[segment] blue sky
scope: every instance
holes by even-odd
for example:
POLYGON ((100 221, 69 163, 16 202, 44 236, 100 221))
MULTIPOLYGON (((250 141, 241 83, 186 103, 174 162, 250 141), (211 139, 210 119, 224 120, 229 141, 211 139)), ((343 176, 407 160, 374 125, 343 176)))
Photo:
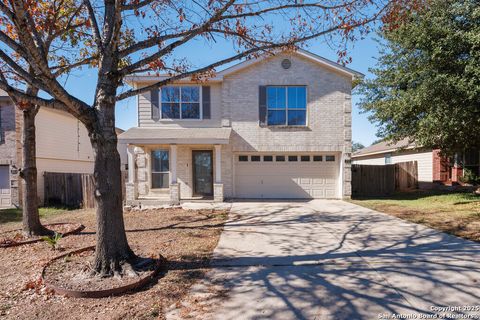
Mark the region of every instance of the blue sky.
MULTIPOLYGON (((190 62, 198 66, 213 62, 216 59, 227 57, 233 52, 230 46, 226 43, 218 43, 213 47, 201 41, 196 41, 182 48, 176 52, 177 56, 188 57, 190 62)), ((372 35, 363 40, 357 41, 351 49, 349 53, 353 60, 349 67, 365 74, 368 78, 372 76, 367 70, 375 65, 378 54, 378 44, 374 39, 372 35)), ((96 79, 96 69, 84 69, 68 77, 66 84, 69 91, 79 98, 89 103, 92 102, 96 79)), ((375 125, 371 124, 367 119, 368 115, 360 113, 356 105, 359 100, 359 95, 354 95, 352 100, 353 106, 352 118, 353 140, 361 143, 367 146, 377 139, 375 134, 376 130, 375 125)), ((136 110, 136 98, 129 98, 117 104, 116 111, 116 126, 125 130, 136 125, 137 121, 136 110)), ((322 41, 310 42, 307 50, 324 57, 336 61, 337 59, 336 50, 329 47, 322 41)))

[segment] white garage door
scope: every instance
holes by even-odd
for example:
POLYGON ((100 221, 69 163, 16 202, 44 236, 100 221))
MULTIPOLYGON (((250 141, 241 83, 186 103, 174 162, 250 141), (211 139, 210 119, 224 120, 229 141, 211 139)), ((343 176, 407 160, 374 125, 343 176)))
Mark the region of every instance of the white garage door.
POLYGON ((235 193, 237 198, 292 198, 337 198, 339 163, 338 154, 306 155, 299 154, 297 155, 251 155, 239 154, 235 156, 235 193))
POLYGON ((9 166, 7 165, 1 165, 0 168, 0 208, 6 208, 11 207, 11 194, 10 187, 9 166))

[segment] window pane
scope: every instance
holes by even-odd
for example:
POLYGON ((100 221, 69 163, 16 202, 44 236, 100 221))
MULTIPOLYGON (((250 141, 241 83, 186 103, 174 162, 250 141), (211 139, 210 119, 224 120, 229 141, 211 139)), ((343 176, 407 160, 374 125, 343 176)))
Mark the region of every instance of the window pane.
POLYGON ((301 161, 304 162, 309 162, 310 160, 310 156, 306 155, 308 156, 301 156, 301 161))
POLYGON ((294 110, 289 110, 288 113, 288 125, 305 125, 306 123, 306 112, 305 110, 299 111, 301 110, 292 111, 294 110))
POLYGON ((164 172, 169 170, 169 152, 165 150, 153 150, 151 154, 151 161, 152 165, 151 166, 152 172, 164 172))
POLYGON ((240 155, 239 157, 239 161, 241 162, 245 162, 248 161, 248 156, 244 155, 240 155))
POLYGON ((152 173, 152 189, 163 188, 168 188, 169 186, 169 173, 152 173))
POLYGON ((251 156, 251 161, 257 162, 260 161, 260 156, 251 156))
POLYGON ((316 155, 318 156, 313 156, 313 161, 320 162, 318 161, 323 161, 323 157, 320 155, 316 155))
POLYGON ((264 156, 263 159, 263 161, 269 162, 273 161, 273 156, 264 156))
POLYGON ((286 88, 284 87, 268 87, 267 90, 267 107, 270 109, 285 109, 286 105, 286 88))
POLYGON ((179 102, 180 92, 180 91, 179 87, 163 87, 162 86, 161 91, 162 102, 179 102))
POLYGON ((306 88, 304 87, 288 87, 288 108, 291 109, 293 108, 298 109, 305 109, 306 107, 306 88))
POLYGON ((180 117, 180 107, 179 103, 162 103, 162 118, 165 119, 179 119, 180 117))
POLYGON ((200 117, 200 107, 199 103, 182 103, 182 119, 199 119, 200 117))
POLYGON ((298 161, 298 156, 288 156, 288 161, 294 162, 298 161))
POLYGON ((276 111, 269 110, 268 113, 268 125, 285 125, 286 123, 286 111, 280 111, 282 110, 276 111))
POLYGON ((199 87, 181 87, 181 92, 182 102, 199 102, 199 87))
POLYGON ((392 162, 391 158, 391 154, 386 154, 384 158, 385 160, 385 164, 391 164, 392 162))
POLYGON ((276 160, 277 162, 281 162, 285 161, 285 156, 276 156, 276 160))
POLYGON ((327 155, 326 157, 326 161, 335 161, 335 156, 331 155, 327 155))

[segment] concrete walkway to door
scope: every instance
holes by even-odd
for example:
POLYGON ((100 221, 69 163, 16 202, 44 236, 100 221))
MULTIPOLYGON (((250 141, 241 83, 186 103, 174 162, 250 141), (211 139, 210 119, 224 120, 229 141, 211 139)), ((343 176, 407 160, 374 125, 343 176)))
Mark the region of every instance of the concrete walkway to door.
MULTIPOLYGON (((420 319, 421 315, 434 314, 444 315, 453 312, 439 311, 446 307, 480 306, 480 244, 465 240, 342 201, 313 200, 308 202, 236 202, 232 204, 230 216, 215 253, 212 268, 207 274, 206 279, 195 285, 183 305, 170 311, 167 318, 174 319, 191 317, 195 319, 336 319, 394 319, 393 315, 404 315, 414 319, 420 319)), ((464 313, 480 316, 480 310, 465 312, 464 313)))

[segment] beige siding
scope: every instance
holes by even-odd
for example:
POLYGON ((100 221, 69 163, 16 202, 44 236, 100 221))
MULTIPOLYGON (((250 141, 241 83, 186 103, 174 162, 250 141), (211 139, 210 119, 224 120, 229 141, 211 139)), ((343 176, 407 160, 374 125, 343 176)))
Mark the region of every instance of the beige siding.
POLYGON ((394 163, 412 161, 417 161, 418 165, 418 177, 419 183, 425 182, 429 183, 433 182, 433 155, 431 150, 429 151, 418 151, 420 152, 412 151, 408 151, 401 153, 392 155, 392 162, 394 163))
POLYGON ((206 127, 221 127, 221 98, 222 86, 218 83, 214 84, 210 84, 211 90, 211 119, 197 120, 184 120, 162 119, 155 121, 152 119, 151 112, 150 92, 147 92, 138 96, 138 111, 139 127, 154 127, 158 126, 170 128, 183 128, 206 127))
MULTIPOLYGON (((395 163, 411 161, 417 161, 418 165, 418 179, 421 186, 426 185, 433 182, 433 155, 431 150, 418 150, 420 151, 412 150, 408 150, 402 151, 396 153, 392 153, 391 160, 392 158, 392 163, 395 163)), ((368 156, 353 159, 353 164, 378 165, 385 165, 385 154, 380 154, 368 156)))
POLYGON ((41 158, 70 160, 93 161, 93 153, 87 131, 83 124, 72 116, 66 113, 46 108, 41 108, 36 118, 37 150, 37 157, 41 158))
POLYGON ((352 162, 353 164, 370 165, 384 165, 385 163, 384 154, 378 154, 380 155, 375 155, 358 158, 353 159, 352 162))
POLYGON ((46 108, 41 108, 36 118, 37 147, 38 193, 40 203, 43 203, 44 197, 44 181, 43 176, 44 172, 86 173, 93 173, 93 153, 87 131, 83 124, 67 113, 46 108))

